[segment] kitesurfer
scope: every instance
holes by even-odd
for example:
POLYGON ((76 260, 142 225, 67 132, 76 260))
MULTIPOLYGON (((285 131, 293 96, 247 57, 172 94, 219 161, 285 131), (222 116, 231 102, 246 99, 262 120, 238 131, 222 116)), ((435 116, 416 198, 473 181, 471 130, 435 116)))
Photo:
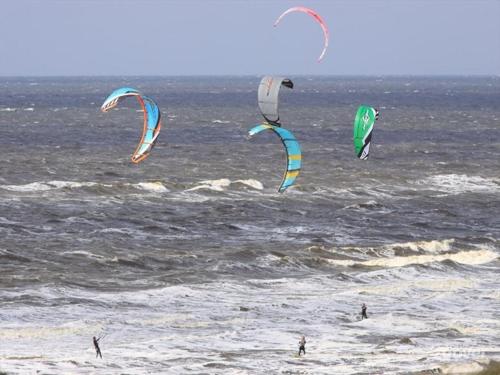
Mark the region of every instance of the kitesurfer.
POLYGON ((298 354, 300 357, 302 350, 305 356, 306 353, 305 348, 306 341, 305 336, 302 336, 299 342, 299 352, 298 354))
POLYGON ((367 309, 367 306, 363 302, 361 309, 361 320, 366 319, 368 318, 366 313, 367 309))
POLYGON ((100 357, 102 360, 102 356, 100 348, 98 343, 100 339, 100 337, 98 338, 97 339, 94 335, 93 339, 93 343, 96 351, 96 358, 100 357))

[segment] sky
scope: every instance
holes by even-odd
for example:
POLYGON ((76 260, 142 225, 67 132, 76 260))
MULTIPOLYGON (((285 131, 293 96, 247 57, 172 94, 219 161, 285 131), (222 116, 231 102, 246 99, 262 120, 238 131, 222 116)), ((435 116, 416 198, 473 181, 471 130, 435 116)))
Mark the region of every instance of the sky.
POLYGON ((8 0, 0 2, 0 76, 167 75, 251 75, 274 74, 337 75, 500 75, 500 0, 216 0, 8 0), (312 17, 302 13, 290 13, 275 29, 272 24, 280 14, 290 7, 300 5, 310 7, 322 15, 330 30, 330 45, 323 61, 317 62, 323 46, 323 35, 320 27, 312 17))

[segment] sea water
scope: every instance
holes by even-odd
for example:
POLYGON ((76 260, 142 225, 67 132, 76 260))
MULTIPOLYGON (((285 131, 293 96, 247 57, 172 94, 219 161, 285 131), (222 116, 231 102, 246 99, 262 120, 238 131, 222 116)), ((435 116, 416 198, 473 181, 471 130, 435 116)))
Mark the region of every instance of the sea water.
POLYGON ((295 89, 281 91, 280 106, 282 126, 293 132, 302 147, 303 167, 295 185, 282 194, 276 193, 287 162, 280 140, 270 131, 247 140, 248 129, 261 122, 256 96, 260 76, 243 77, 163 77, 1 78, 0 89, 0 371, 15 374, 147 374, 398 374, 481 369, 500 357, 500 111, 500 78, 490 77, 475 78, 355 77, 292 77, 295 89), (138 166, 129 161, 142 133, 142 114, 135 99, 124 100, 115 110, 100 114, 99 107, 111 91, 122 86, 133 86, 157 101, 162 113, 162 131, 151 156, 138 166), (378 107, 381 117, 375 125, 369 161, 356 159, 352 142, 352 126, 357 107, 362 104, 378 107), (100 335, 103 359, 96 359, 91 337, 100 335), (306 335, 306 356, 296 357, 300 336, 306 335), (360 320, 361 303, 368 305, 368 319, 360 320))

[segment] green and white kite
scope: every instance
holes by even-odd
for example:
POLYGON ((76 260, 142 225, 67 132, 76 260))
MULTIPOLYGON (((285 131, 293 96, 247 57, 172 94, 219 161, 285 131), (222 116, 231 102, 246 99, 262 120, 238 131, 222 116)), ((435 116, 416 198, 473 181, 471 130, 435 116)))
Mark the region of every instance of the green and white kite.
POLYGON ((370 149, 370 145, 372 137, 373 128, 376 120, 378 120, 379 113, 377 109, 363 105, 358 108, 354 122, 354 135, 353 137, 355 152, 358 158, 365 161, 368 158, 370 149))

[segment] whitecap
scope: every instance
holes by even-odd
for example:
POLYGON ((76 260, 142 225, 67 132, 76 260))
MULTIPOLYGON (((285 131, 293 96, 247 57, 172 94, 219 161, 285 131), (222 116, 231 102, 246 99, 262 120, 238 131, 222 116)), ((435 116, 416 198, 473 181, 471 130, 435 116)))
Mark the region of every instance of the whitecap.
POLYGON ((251 188, 257 190, 263 190, 264 188, 263 184, 259 181, 254 179, 238 180, 232 181, 226 178, 221 179, 200 181, 198 185, 186 190, 187 191, 194 191, 202 189, 210 190, 220 192, 224 191, 232 185, 236 184, 240 184, 251 188))
POLYGON ((135 185, 137 188, 148 191, 158 193, 162 193, 169 192, 169 190, 160 182, 142 182, 135 185))
POLYGON ((493 178, 485 178, 478 176, 474 176, 451 174, 446 175, 436 175, 417 181, 416 180, 416 185, 422 185, 428 188, 453 195, 470 192, 475 193, 495 193, 500 192, 500 183, 499 179, 493 178))
POLYGON ((33 182, 35 183, 31 183, 23 185, 0 185, 0 189, 1 188, 5 190, 21 192, 43 191, 51 190, 53 188, 44 183, 38 182, 33 182))
POLYGON ((411 250, 416 252, 421 251, 432 253, 440 253, 450 251, 452 244, 456 241, 453 239, 446 239, 444 240, 417 241, 413 242, 401 243, 397 243, 385 246, 384 247, 388 249, 403 248, 407 248, 411 250))
POLYGON ((250 187, 256 190, 263 190, 263 185, 260 181, 253 179, 248 179, 246 180, 237 180, 233 182, 236 183, 240 183, 250 187))
POLYGON ((385 268, 404 267, 409 265, 422 264, 426 264, 436 262, 440 262, 448 260, 467 265, 479 265, 491 262, 498 258, 498 254, 492 250, 485 250, 463 251, 456 253, 452 253, 436 255, 426 255, 400 256, 388 258, 379 258, 361 261, 351 260, 343 260, 327 259, 328 262, 332 264, 346 267, 358 265, 369 267, 381 267, 385 268))
POLYGON ((42 182, 35 182, 27 184, 21 185, 0 185, 0 188, 11 191, 22 192, 26 192, 47 191, 56 189, 69 188, 76 188, 94 186, 98 184, 94 182, 85 182, 63 181, 56 181, 42 182))
POLYGON ((224 178, 224 179, 213 180, 209 180, 201 181, 200 183, 201 185, 196 186, 192 188, 185 190, 188 191, 194 191, 202 189, 206 189, 216 191, 224 191, 229 185, 230 187, 231 181, 228 179, 224 178))
POLYGON ((469 374, 476 374, 484 370, 484 366, 476 362, 472 362, 468 363, 458 363, 440 366, 440 372, 444 374, 450 375, 469 374))

